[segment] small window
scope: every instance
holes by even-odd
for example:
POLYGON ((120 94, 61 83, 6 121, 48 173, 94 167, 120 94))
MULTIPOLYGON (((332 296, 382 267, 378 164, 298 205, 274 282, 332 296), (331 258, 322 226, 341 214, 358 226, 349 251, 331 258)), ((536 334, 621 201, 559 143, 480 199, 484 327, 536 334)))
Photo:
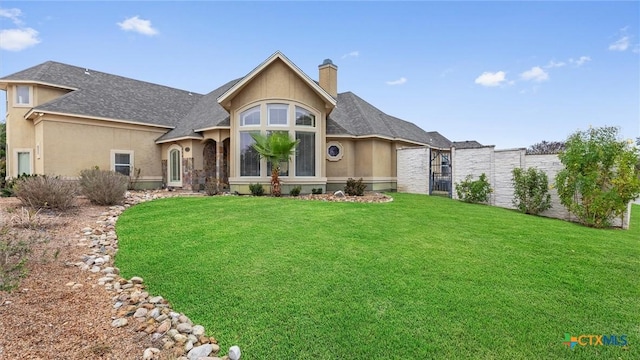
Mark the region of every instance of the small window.
POLYGON ((31 150, 19 150, 16 152, 17 164, 17 176, 24 175, 22 174, 31 175, 32 173, 32 165, 31 150))
POLYGON ((31 88, 30 86, 22 85, 17 85, 15 88, 16 91, 15 102, 16 105, 30 105, 31 103, 31 88))
POLYGON ((295 111, 296 109, 296 125, 301 126, 306 126, 315 127, 315 115, 314 115, 305 109, 300 107, 296 106, 295 111))
POLYGON ((260 106, 256 106, 241 113, 240 117, 241 119, 241 126, 261 125, 260 124, 260 106))
POLYGON ((268 114, 268 125, 288 125, 288 104, 267 104, 268 114))
POLYGON ((130 176, 133 165, 133 151, 112 151, 112 170, 126 176, 130 176))
POLYGON ((337 161, 341 160, 344 154, 343 153, 343 148, 342 144, 338 142, 332 141, 327 144, 327 160, 332 161, 337 161))

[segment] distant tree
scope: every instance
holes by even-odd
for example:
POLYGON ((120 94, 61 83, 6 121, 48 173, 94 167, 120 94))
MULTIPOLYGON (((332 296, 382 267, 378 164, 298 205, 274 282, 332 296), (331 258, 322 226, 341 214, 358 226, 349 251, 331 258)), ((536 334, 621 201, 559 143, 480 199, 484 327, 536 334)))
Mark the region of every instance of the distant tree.
POLYGON ((565 142, 556 141, 552 141, 548 142, 543 140, 541 142, 531 145, 526 151, 527 154, 537 155, 546 154, 557 154, 564 150, 565 146, 565 142))
POLYGON ((583 224, 592 227, 609 227, 612 219, 623 214, 629 202, 640 195, 640 179, 636 168, 640 155, 640 150, 634 145, 632 140, 626 141, 618 139, 618 127, 601 127, 577 132, 571 135, 566 142, 566 149, 559 154, 559 158, 564 167, 557 175, 555 179, 557 190, 561 202, 569 211, 577 216, 583 224))

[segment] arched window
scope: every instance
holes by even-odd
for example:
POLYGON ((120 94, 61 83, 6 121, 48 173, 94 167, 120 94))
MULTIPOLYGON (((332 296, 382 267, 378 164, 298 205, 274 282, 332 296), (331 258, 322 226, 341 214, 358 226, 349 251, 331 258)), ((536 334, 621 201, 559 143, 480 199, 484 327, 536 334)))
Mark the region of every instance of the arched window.
POLYGON ((168 156, 168 179, 167 186, 182 186, 182 173, 181 169, 182 161, 182 151, 180 147, 176 145, 172 145, 169 149, 168 156))

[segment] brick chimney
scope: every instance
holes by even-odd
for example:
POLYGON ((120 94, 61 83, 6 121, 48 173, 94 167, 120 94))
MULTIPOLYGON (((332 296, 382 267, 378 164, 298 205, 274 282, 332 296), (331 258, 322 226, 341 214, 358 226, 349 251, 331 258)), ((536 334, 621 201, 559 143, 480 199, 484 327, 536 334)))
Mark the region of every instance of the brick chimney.
POLYGON ((332 59, 325 59, 321 65, 319 65, 319 85, 332 96, 337 99, 337 66, 333 64, 332 59))

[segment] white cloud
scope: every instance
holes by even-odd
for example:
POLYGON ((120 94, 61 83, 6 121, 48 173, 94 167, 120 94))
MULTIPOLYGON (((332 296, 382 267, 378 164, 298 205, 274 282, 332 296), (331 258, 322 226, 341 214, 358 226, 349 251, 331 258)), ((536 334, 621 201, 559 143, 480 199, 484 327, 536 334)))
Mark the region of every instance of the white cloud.
POLYGON ((26 28, 24 29, 8 29, 0 30, 0 49, 11 51, 19 51, 37 44, 41 42, 38 38, 38 31, 31 28, 26 28))
POLYGON ((492 87, 498 86, 502 84, 506 81, 506 73, 503 71, 499 71, 494 73, 490 72, 483 72, 480 76, 475 79, 475 83, 483 86, 492 87))
POLYGON ((387 85, 401 85, 407 82, 407 79, 404 77, 402 77, 396 80, 386 82, 387 85))
POLYGON ((609 45, 608 49, 611 51, 626 51, 629 47, 631 38, 629 36, 625 35, 611 44, 609 45))
POLYGON ((359 55, 359 51, 353 51, 351 52, 346 54, 342 56, 342 59, 350 57, 358 57, 359 55))
POLYGON ((22 25, 23 23, 21 19, 19 18, 23 15, 22 14, 21 10, 16 8, 6 9, 0 8, 0 17, 4 17, 10 19, 16 25, 22 25))
POLYGON ((556 68, 563 67, 567 64, 566 63, 562 61, 558 62, 552 60, 544 67, 547 68, 556 68))
POLYGON ((520 74, 521 78, 527 81, 541 82, 546 81, 549 79, 549 74, 540 67, 536 66, 520 74))
POLYGON ((122 30, 127 31, 132 31, 137 32, 144 35, 152 36, 158 34, 157 29, 153 28, 150 20, 140 19, 138 15, 125 20, 122 22, 117 24, 122 30))
POLYGON ((579 67, 580 66, 581 66, 587 62, 591 61, 591 58, 588 56, 582 56, 576 60, 572 59, 569 60, 569 62, 579 67))

